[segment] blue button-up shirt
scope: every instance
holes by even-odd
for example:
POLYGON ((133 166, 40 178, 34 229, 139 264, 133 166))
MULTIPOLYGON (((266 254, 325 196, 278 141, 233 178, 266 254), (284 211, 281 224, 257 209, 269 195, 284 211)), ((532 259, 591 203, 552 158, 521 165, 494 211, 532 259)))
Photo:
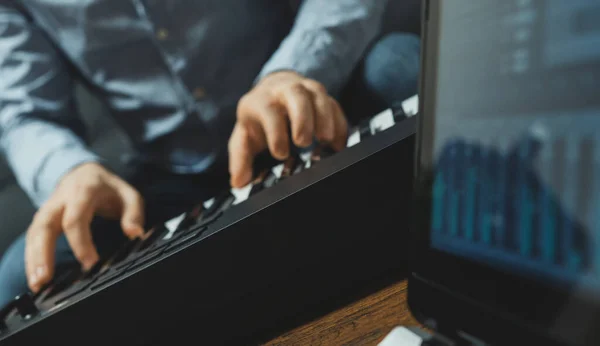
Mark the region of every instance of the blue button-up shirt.
POLYGON ((236 103, 263 75, 280 70, 292 70, 322 82, 334 96, 345 82, 369 43, 378 31, 386 0, 307 0, 297 3, 280 0, 1 0, 0 5, 0 145, 21 186, 38 206, 46 200, 61 177, 79 163, 100 160, 86 145, 79 130, 81 126, 73 100, 73 84, 76 79, 84 81, 105 101, 116 121, 126 132, 140 156, 180 173, 200 172, 208 167, 221 155, 226 155, 226 144, 234 124, 236 103))

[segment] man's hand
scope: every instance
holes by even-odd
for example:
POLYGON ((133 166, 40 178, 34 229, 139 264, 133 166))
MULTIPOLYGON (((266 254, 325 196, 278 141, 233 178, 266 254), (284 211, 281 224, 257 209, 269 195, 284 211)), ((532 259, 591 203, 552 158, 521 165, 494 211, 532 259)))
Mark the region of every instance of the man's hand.
POLYGON ((28 285, 33 292, 37 292, 46 283, 52 278, 54 269, 54 257, 57 238, 63 231, 75 256, 84 269, 88 269, 94 265, 99 258, 97 251, 93 243, 90 225, 95 214, 108 218, 120 219, 123 231, 128 237, 133 238, 143 234, 144 215, 142 198, 135 189, 97 163, 87 163, 77 167, 62 178, 52 196, 39 210, 35 215, 26 235, 25 264, 28 285))
POLYGON ((254 157, 268 148, 274 158, 282 160, 288 156, 290 151, 289 134, 290 129, 294 144, 300 147, 306 147, 312 144, 313 138, 337 151, 341 150, 346 146, 348 127, 343 111, 337 101, 330 96, 325 88, 320 83, 303 77, 295 72, 275 72, 262 80, 247 94, 239 102, 237 112, 237 121, 229 142, 229 166, 232 187, 239 188, 249 183, 252 179, 254 157))

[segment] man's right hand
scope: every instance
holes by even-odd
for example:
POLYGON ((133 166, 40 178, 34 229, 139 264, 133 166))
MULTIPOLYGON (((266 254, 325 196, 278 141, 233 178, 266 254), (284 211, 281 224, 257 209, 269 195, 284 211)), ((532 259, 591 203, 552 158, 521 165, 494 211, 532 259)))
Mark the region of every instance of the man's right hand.
POLYGON ((123 231, 130 238, 143 235, 144 209, 142 197, 133 187, 97 163, 85 163, 75 168, 63 177, 51 197, 36 213, 26 235, 25 264, 28 285, 33 292, 37 292, 45 284, 50 281, 54 273, 54 261, 56 242, 61 233, 65 234, 67 240, 75 256, 85 270, 90 268, 98 261, 99 256, 92 239, 90 227, 93 217, 97 215, 110 219, 120 219, 123 231))

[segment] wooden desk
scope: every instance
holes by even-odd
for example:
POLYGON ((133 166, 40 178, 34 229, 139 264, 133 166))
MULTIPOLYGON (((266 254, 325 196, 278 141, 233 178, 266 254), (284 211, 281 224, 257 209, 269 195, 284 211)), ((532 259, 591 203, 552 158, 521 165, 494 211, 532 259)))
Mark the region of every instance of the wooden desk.
POLYGON ((406 299, 407 286, 405 281, 401 281, 329 314, 286 333, 264 344, 269 346, 282 345, 376 345, 397 325, 409 326, 419 325, 408 310, 406 299))

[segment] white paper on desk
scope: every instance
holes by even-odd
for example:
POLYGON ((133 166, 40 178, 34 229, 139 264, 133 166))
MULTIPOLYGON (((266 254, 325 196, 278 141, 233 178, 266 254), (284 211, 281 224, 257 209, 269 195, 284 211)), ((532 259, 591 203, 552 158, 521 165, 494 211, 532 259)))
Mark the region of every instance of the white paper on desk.
POLYGON ((377 346, 419 346, 423 343, 423 339, 406 328, 404 327, 395 327, 377 346))

